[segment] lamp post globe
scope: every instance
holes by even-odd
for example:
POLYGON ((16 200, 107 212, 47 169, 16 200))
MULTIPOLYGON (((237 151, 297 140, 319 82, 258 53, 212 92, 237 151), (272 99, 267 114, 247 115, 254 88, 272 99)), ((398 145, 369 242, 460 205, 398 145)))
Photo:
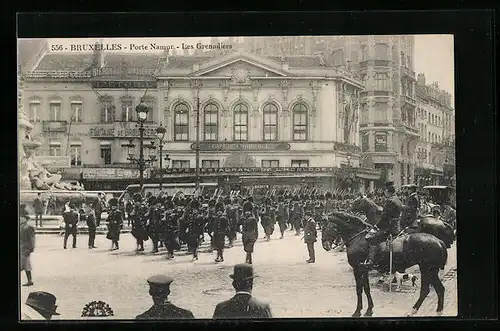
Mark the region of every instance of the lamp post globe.
POLYGON ((160 124, 156 129, 156 134, 159 141, 162 142, 164 140, 166 132, 166 128, 161 125, 163 124, 160 124))
POLYGON ((148 106, 141 99, 141 102, 137 105, 135 109, 137 114, 138 121, 142 123, 143 122, 147 119, 147 117, 149 110, 148 106))

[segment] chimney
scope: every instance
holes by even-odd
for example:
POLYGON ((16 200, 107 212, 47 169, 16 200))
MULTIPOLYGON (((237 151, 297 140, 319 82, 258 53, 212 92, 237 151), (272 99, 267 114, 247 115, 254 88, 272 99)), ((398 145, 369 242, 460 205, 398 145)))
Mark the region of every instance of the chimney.
POLYGON ((417 85, 421 86, 425 86, 425 74, 423 73, 421 73, 417 75, 417 85))

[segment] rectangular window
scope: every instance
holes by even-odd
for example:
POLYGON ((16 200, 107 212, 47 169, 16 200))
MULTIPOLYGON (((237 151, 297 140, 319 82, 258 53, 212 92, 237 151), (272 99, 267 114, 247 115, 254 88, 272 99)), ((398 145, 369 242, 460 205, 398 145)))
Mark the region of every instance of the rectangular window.
POLYGON ((262 160, 261 163, 261 167, 264 168, 279 168, 279 160, 262 160))
POLYGON ((375 152, 386 152, 388 151, 387 138, 387 133, 383 132, 379 132, 375 133, 375 152))
POLYGON ((79 166, 82 164, 81 157, 81 153, 82 149, 80 144, 71 144, 70 149, 71 165, 74 166, 79 166))
POLYGON ((305 168, 309 167, 309 161, 307 160, 291 160, 291 167, 301 168, 305 168))
POLYGON ((110 103, 107 102, 101 106, 101 123, 112 123, 114 122, 115 112, 114 106, 110 103))
POLYGON ((190 161, 188 160, 173 160, 172 163, 172 168, 177 169, 189 169, 190 167, 190 161))
POLYGON ((219 160, 202 160, 202 168, 219 168, 219 160))
POLYGON ((101 158, 105 159, 104 160, 104 164, 111 164, 111 159, 112 161, 111 155, 112 157, 111 150, 111 146, 109 145, 105 145, 101 146, 101 158))
POLYGON ((234 141, 248 141, 248 110, 245 105, 239 104, 241 105, 237 105, 234 111, 234 141))
POLYGON ((362 133, 361 135, 361 139, 362 151, 365 152, 369 151, 369 134, 367 133, 362 133))
POLYGON ((50 120, 53 121, 60 121, 61 119, 61 102, 59 101, 54 101, 50 102, 50 120))
POLYGON ((122 118, 121 120, 125 122, 134 121, 134 120, 133 116, 135 111, 133 108, 133 101, 131 100, 122 100, 121 104, 122 112, 122 118))
POLYGON ((61 156, 61 146, 58 144, 51 144, 49 147, 49 152, 50 156, 61 156))
POLYGON ((40 106, 40 102, 36 101, 33 101, 29 103, 29 119, 34 122, 38 121, 38 111, 40 106))
POLYGON ((71 114, 73 123, 74 122, 82 122, 83 111, 82 108, 82 102, 73 101, 70 105, 71 109, 71 114))

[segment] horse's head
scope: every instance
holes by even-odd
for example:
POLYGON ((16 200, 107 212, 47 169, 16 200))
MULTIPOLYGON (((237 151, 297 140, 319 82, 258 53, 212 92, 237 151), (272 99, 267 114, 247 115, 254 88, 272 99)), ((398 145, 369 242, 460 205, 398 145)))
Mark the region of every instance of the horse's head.
POLYGON ((341 236, 349 237, 362 230, 370 226, 370 225, 365 222, 359 217, 349 213, 343 212, 333 212, 331 216, 332 223, 335 224, 341 236))
POLYGON ((322 224, 321 230, 321 234, 322 246, 326 251, 330 251, 334 242, 339 240, 340 238, 338 227, 331 219, 330 216, 327 221, 322 224))
POLYGON ((367 197, 363 195, 353 201, 353 203, 351 207, 351 211, 355 213, 360 213, 366 215, 368 219, 369 223, 373 224, 377 223, 380 218, 382 209, 381 207, 367 197))

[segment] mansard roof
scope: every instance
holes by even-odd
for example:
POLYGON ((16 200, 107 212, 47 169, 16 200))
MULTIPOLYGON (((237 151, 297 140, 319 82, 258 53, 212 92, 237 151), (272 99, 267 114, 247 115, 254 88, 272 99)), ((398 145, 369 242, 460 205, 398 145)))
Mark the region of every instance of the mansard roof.
POLYGON ((50 53, 46 53, 42 58, 34 69, 34 71, 84 71, 90 68, 92 65, 94 57, 93 54, 81 54, 83 53, 76 54, 50 53))

